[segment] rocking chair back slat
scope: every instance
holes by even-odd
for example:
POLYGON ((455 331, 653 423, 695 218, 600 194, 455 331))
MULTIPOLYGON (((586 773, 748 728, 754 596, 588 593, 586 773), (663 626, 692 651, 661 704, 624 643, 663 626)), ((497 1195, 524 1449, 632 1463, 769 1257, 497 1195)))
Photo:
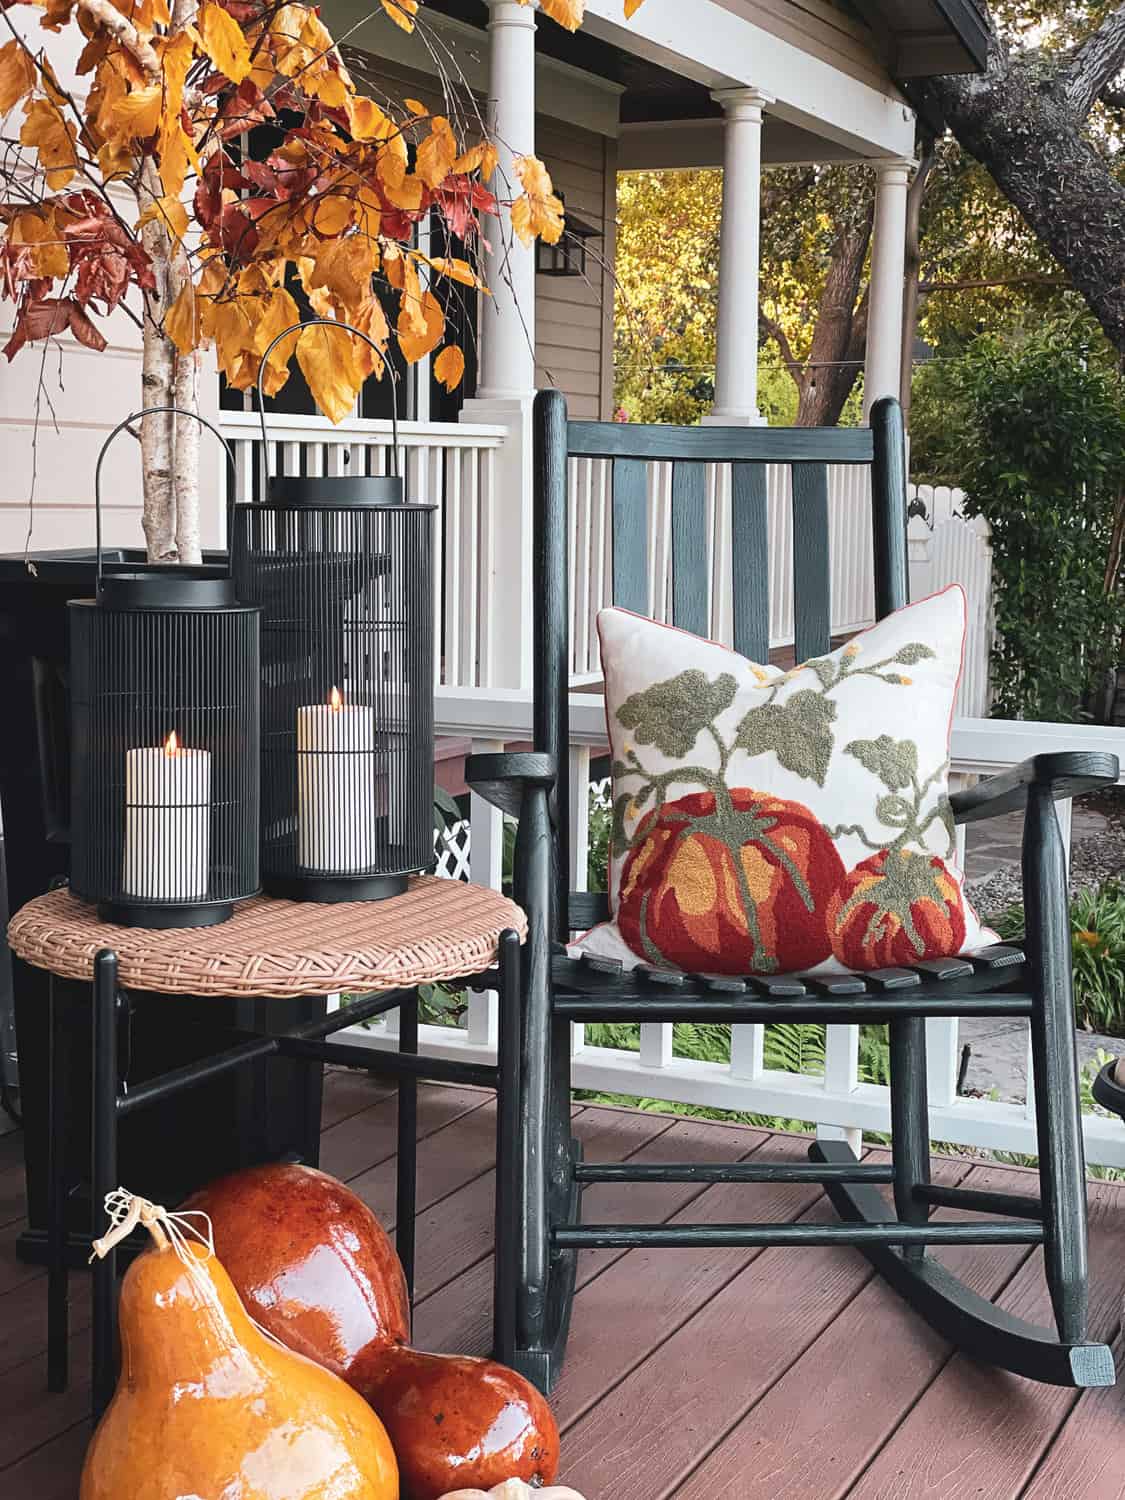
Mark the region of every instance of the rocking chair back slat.
POLYGON ((639 614, 648 614, 649 608, 647 549, 648 467, 642 459, 616 459, 612 466, 612 573, 614 601, 621 607, 639 614))
POLYGON ((830 578, 827 469, 824 464, 794 463, 792 468, 794 613, 795 621, 795 655, 798 663, 831 650, 830 578))
POLYGON ((769 566, 768 543, 767 476, 764 464, 737 461, 731 464, 731 542, 733 643, 738 652, 754 661, 765 662, 769 650, 769 566))
POLYGON ((703 463, 678 462, 673 465, 672 484, 672 582, 673 622, 679 628, 701 636, 708 635, 708 576, 706 534, 706 473, 703 463))
POLYGON ((862 464, 871 466, 877 618, 907 601, 905 465, 900 408, 893 400, 876 403, 869 428, 848 429, 679 427, 568 421, 562 393, 547 389, 535 399, 534 748, 552 754, 560 770, 554 794, 556 853, 554 920, 557 935, 589 925, 589 902, 580 914, 569 898, 568 537, 567 458, 607 460, 612 466, 611 506, 613 602, 642 614, 651 613, 649 566, 651 464, 671 463, 671 617, 677 627, 706 637, 712 616, 708 546, 708 465, 720 466, 712 484, 717 505, 728 472, 730 488, 730 568, 712 570, 730 580, 729 612, 735 648, 752 659, 769 659, 769 572, 767 464, 792 466, 795 646, 798 661, 830 649, 831 613, 827 465, 862 464))

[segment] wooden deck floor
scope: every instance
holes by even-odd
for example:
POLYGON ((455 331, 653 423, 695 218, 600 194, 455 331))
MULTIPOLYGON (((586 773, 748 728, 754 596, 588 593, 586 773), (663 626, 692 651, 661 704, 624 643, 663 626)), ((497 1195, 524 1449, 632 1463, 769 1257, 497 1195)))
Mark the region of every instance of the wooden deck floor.
MULTIPOLYGON (((569 1360, 553 1402, 564 1434, 562 1479, 596 1500, 827 1500, 921 1500, 1125 1500, 1125 1386, 1078 1396, 994 1373, 955 1355, 874 1279, 864 1260, 851 1250, 587 1252, 581 1265, 569 1360)), ((494 1105, 490 1094, 429 1086, 420 1103, 417 1343, 434 1349, 487 1352, 489 1320, 494 1105)), ((88 1295, 86 1278, 75 1278, 72 1390, 54 1397, 45 1392, 43 1278, 15 1260, 13 1247, 23 1209, 19 1135, 7 1135, 0 1148, 0 1500, 73 1500, 87 1436, 88 1295)), ((762 1149, 798 1158, 807 1142, 752 1129, 586 1106, 575 1117, 588 1159, 743 1159, 762 1149)), ((322 1166, 351 1183, 389 1224, 393 1217, 394 1100, 379 1084, 339 1071, 328 1079, 322 1166)), ((822 1218, 832 1212, 812 1187, 636 1187, 591 1189, 586 1215, 602 1220, 658 1216, 717 1222, 737 1217, 747 1204, 760 1218, 822 1218)), ((1092 1334, 1117 1340, 1125 1280, 1125 1189, 1091 1184, 1092 1334)), ((1048 1321, 1047 1297, 1036 1252, 975 1248, 949 1256, 971 1285, 1028 1319, 1048 1321)), ((1019 1172, 949 1161, 939 1168, 947 1179, 980 1187, 1025 1185, 1019 1172)))

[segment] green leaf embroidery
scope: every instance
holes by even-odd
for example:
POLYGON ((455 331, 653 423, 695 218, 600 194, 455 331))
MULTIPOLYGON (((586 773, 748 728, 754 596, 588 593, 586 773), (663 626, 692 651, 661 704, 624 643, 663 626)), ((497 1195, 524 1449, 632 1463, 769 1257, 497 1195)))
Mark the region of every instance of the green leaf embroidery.
POLYGON ((785 703, 760 706, 748 711, 738 726, 735 745, 752 755, 774 752, 782 767, 824 786, 835 741, 830 727, 836 716, 836 705, 812 689, 796 692, 785 703))
POLYGON ((622 793, 614 799, 612 813, 611 844, 612 853, 616 856, 624 855, 628 848, 628 838, 625 823, 627 810, 632 799, 629 793, 622 793))
POLYGON ((804 666, 813 671, 824 689, 830 689, 835 685, 838 675, 836 664, 829 658, 816 658, 805 662, 804 666))
POLYGON ((880 798, 876 803, 875 814, 880 822, 890 827, 905 828, 912 824, 915 814, 913 806, 902 796, 892 794, 880 798))
POLYGON ((713 723, 734 702, 738 683, 733 675, 724 673, 712 681, 700 670, 690 669, 627 698, 617 711, 617 719, 624 729, 633 730, 638 745, 654 744, 665 755, 678 758, 688 755, 702 731, 713 723))
POLYGON ((935 657, 935 652, 928 646, 920 642, 913 642, 907 644, 900 649, 893 658, 895 662, 906 665, 913 665, 923 660, 935 657))
POLYGON ((908 740, 897 741, 886 735, 882 735, 874 740, 855 740, 845 746, 845 753, 854 756, 868 770, 878 777, 890 791, 897 791, 910 785, 918 770, 918 755, 916 743, 908 740))

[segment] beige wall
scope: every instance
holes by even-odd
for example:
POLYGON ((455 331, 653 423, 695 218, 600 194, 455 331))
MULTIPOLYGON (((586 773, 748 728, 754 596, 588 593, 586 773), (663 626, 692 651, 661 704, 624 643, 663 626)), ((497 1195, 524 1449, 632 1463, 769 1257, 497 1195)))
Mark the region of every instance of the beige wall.
POLYGON ((616 140, 540 117, 537 123, 537 151, 549 169, 556 190, 563 195, 567 208, 600 230, 602 237, 588 241, 587 278, 538 276, 536 282, 536 377, 538 386, 554 385, 565 392, 571 416, 586 419, 608 419, 611 415, 613 380, 613 352, 612 331, 613 285, 612 275, 616 204, 616 140))

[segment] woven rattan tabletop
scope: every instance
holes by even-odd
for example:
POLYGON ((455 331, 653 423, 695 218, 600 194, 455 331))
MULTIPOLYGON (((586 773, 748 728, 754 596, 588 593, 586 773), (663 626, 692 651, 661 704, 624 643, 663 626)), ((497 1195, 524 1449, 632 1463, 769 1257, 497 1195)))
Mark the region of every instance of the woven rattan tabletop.
POLYGON ((526 936, 526 920, 519 906, 493 890, 455 880, 418 875, 402 895, 382 901, 329 904, 301 903, 259 896, 238 905, 229 922, 205 928, 158 930, 123 927, 99 921, 95 910, 62 888, 32 900, 17 913, 9 925, 10 948, 28 963, 68 979, 91 980, 96 953, 111 948, 119 960, 119 980, 123 987, 168 993, 236 997, 316 996, 343 991, 388 990, 479 973, 496 960, 499 935, 507 928, 526 936))

